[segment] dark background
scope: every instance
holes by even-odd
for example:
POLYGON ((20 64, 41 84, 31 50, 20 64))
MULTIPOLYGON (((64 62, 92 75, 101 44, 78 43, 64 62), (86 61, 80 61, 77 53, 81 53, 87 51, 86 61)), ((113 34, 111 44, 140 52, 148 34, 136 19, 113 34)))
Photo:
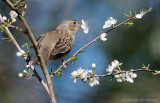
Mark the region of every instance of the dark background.
MULTIPOLYGON (((159 90, 160 82, 159 75, 153 77, 152 73, 140 72, 137 73, 138 75, 133 84, 127 82, 117 83, 115 79, 111 82, 109 77, 107 78, 100 78, 100 86, 91 87, 86 83, 81 82, 79 79, 75 85, 73 82, 73 78, 71 78, 70 73, 80 67, 87 69, 91 69, 91 64, 96 62, 96 74, 104 74, 107 66, 115 59, 116 59, 124 64, 120 68, 126 70, 142 68, 142 63, 146 64, 150 64, 150 69, 154 69, 159 70, 160 66, 160 1, 158 0, 28 0, 28 7, 26 13, 26 18, 36 38, 37 38, 43 33, 50 30, 54 30, 63 20, 70 19, 74 19, 81 22, 81 19, 87 20, 89 24, 90 30, 88 34, 83 33, 82 28, 77 34, 75 43, 73 48, 69 54, 64 59, 68 58, 85 44, 86 44, 98 36, 103 32, 107 31, 107 29, 103 30, 102 27, 107 18, 112 17, 118 20, 119 24, 128 18, 123 13, 128 13, 129 10, 138 12, 142 9, 146 10, 151 7, 153 8, 152 12, 145 15, 142 19, 134 21, 134 26, 130 27, 122 26, 115 30, 108 33, 108 40, 105 42, 99 40, 84 50, 88 52, 77 55, 78 59, 73 64, 69 63, 66 70, 63 70, 63 74, 62 77, 55 76, 52 80, 53 82, 56 98, 58 103, 136 103, 160 103, 160 88, 159 90)), ((31 79, 21 78, 17 76, 19 72, 23 72, 26 64, 23 58, 17 57, 16 54, 17 50, 12 43, 0 40, 0 103, 49 103, 50 101, 47 94, 35 77, 31 79)), ((15 30, 11 29, 14 36, 20 45, 22 45, 26 42, 31 44, 27 36, 24 35, 15 30)), ((9 17, 10 8, 1 0, 0 3, 0 11, 2 15, 9 17)), ((52 67, 54 70, 61 65, 61 59, 56 61, 50 61, 48 64, 48 71, 52 67)), ((22 25, 17 18, 15 25, 22 27, 22 25)), ((41 76, 44 78, 40 68, 36 67, 41 76)), ((7 36, 3 33, 0 33, 0 38, 7 36)), ((34 50, 29 51, 34 55, 34 50)))

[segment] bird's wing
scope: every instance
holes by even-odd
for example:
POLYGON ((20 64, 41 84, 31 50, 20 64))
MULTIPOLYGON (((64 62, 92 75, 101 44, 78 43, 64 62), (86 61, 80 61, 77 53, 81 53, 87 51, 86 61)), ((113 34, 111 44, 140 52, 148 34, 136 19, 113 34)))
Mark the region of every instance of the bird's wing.
POLYGON ((56 44, 51 53, 51 55, 55 55, 68 52, 69 51, 70 51, 73 45, 74 41, 72 36, 70 35, 68 35, 68 33, 64 31, 60 30, 56 30, 60 33, 58 33, 60 37, 59 38, 59 39, 56 44))
POLYGON ((42 54, 42 56, 44 60, 45 64, 47 64, 47 62, 52 51, 56 44, 59 39, 59 35, 58 35, 57 31, 50 31, 48 32, 47 32, 40 36, 37 40, 40 50, 42 54))

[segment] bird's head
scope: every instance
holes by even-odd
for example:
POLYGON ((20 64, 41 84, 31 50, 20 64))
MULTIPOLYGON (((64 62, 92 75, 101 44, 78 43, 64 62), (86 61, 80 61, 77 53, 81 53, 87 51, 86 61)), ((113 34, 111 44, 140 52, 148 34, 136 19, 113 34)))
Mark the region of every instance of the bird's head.
POLYGON ((64 30, 70 34, 75 35, 80 28, 81 28, 81 24, 79 23, 77 22, 79 21, 73 20, 66 20, 62 22, 57 28, 58 29, 64 30))

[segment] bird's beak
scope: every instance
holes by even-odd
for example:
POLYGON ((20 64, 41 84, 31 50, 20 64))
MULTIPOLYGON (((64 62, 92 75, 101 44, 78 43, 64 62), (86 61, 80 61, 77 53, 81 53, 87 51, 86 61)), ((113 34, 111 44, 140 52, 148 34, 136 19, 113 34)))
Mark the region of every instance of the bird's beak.
POLYGON ((81 24, 79 23, 78 22, 78 27, 81 28, 81 24))

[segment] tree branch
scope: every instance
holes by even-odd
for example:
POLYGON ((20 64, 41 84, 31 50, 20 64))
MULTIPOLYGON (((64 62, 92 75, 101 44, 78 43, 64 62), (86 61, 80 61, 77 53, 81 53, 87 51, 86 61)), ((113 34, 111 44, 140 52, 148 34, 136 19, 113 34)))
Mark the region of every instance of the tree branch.
MULTIPOLYGON (((37 72, 31 64, 31 70, 32 70, 34 74, 42 85, 45 89, 47 92, 48 94, 49 92, 47 85, 45 83, 38 74, 37 72)), ((20 47, 15 39, 8 28, 9 27, 4 27, 4 28, 9 35, 10 40, 11 40, 18 50, 21 51, 22 50, 21 47, 20 47)), ((3 23, 4 22, 1 15, 0 13, 0 19, 3 23)), ((24 57, 25 60, 28 60, 26 59, 28 58, 24 57)))
POLYGON ((41 66, 43 72, 46 79, 47 83, 50 93, 48 94, 50 94, 50 98, 52 103, 56 103, 55 95, 54 92, 52 82, 50 77, 46 66, 42 57, 42 55, 38 46, 38 42, 37 44, 36 40, 33 35, 28 24, 26 20, 23 16, 19 15, 19 17, 23 24, 27 32, 28 36, 30 39, 32 43, 35 50, 36 54, 41 66))
POLYGON ((28 36, 30 39, 32 43, 35 50, 36 54, 41 66, 42 70, 44 74, 45 78, 46 79, 49 90, 49 93, 50 99, 52 103, 56 103, 56 100, 53 88, 53 85, 50 77, 46 66, 43 60, 41 53, 39 49, 38 44, 35 39, 32 32, 31 31, 31 30, 23 14, 22 16, 14 6, 15 5, 11 3, 10 0, 2 0, 5 2, 14 10, 18 12, 16 13, 20 14, 18 16, 20 19, 27 32, 28 36))

